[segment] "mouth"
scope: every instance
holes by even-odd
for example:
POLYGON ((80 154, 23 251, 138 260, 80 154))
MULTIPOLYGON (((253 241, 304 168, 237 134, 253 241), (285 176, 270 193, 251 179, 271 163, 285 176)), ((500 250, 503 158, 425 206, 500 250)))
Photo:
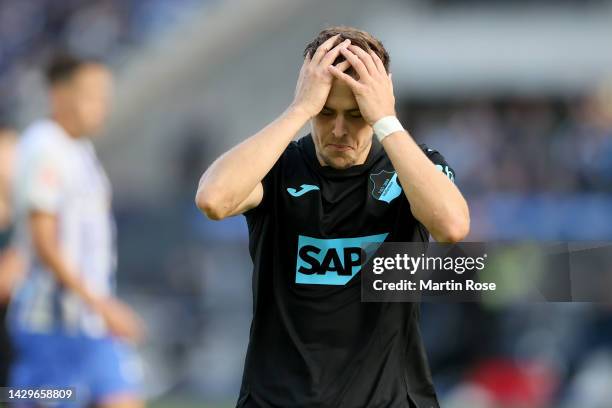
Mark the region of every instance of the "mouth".
POLYGON ((333 150, 336 151, 343 152, 351 150, 353 150, 353 148, 351 146, 342 144, 328 144, 327 146, 333 150))

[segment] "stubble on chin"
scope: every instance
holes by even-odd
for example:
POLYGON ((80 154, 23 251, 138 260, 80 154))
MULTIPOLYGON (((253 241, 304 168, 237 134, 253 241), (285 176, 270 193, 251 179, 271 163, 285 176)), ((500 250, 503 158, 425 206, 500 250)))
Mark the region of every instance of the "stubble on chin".
POLYGON ((351 167, 355 164, 355 160, 353 157, 347 156, 342 155, 342 156, 331 157, 326 155, 322 155, 322 160, 326 165, 336 169, 342 170, 351 167))

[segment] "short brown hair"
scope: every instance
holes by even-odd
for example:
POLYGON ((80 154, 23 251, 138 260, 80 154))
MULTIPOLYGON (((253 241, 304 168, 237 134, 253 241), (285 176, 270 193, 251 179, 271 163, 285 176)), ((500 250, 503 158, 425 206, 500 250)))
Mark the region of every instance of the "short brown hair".
MULTIPOLYGON (((366 51, 372 50, 382 61, 386 71, 389 72, 390 62, 390 58, 388 53, 381 41, 369 33, 352 27, 344 26, 334 26, 325 29, 319 33, 317 37, 307 45, 302 56, 313 55, 319 46, 329 38, 339 34, 339 36, 332 46, 334 46, 347 39, 351 40, 351 44, 355 45, 366 51)), ((340 56, 334 61, 334 65, 345 60, 344 56, 340 56)), ((345 72, 350 75, 355 74, 352 67, 345 72)))
POLYGON ((53 55, 48 62, 45 71, 45 75, 48 85, 51 86, 71 79, 74 75, 82 66, 93 64, 95 65, 103 63, 95 59, 91 58, 84 58, 61 51, 53 55))

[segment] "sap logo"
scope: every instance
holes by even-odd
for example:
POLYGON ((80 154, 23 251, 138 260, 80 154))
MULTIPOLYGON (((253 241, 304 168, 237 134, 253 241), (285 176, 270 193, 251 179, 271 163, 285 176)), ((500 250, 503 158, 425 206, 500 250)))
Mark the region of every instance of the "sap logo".
POLYGON ((370 179, 372 186, 372 195, 375 199, 389 203, 400 195, 402 190, 397 180, 397 176, 396 172, 390 172, 383 170, 382 172, 370 174, 370 179))
POLYGON ((321 239, 300 235, 298 239, 298 247, 295 282, 299 284, 338 285, 345 285, 360 271, 362 266, 377 249, 386 238, 388 233, 353 238, 321 239), (366 259, 362 259, 362 247, 365 251, 366 259))
POLYGON ((307 184, 303 184, 299 187, 302 189, 298 190, 294 189, 296 188, 287 188, 287 192, 292 196, 295 197, 299 197, 311 191, 320 190, 318 186, 307 184))

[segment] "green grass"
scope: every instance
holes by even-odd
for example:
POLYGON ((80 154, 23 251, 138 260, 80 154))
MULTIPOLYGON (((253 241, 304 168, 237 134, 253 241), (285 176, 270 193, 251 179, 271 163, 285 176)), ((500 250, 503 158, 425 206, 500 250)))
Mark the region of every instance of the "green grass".
POLYGON ((235 404, 231 403, 221 404, 205 404, 192 402, 188 402, 177 400, 158 400, 147 404, 147 408, 234 408, 235 404))

